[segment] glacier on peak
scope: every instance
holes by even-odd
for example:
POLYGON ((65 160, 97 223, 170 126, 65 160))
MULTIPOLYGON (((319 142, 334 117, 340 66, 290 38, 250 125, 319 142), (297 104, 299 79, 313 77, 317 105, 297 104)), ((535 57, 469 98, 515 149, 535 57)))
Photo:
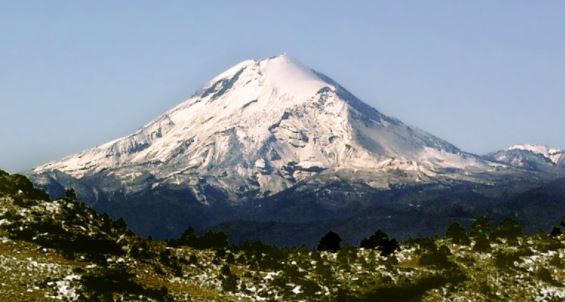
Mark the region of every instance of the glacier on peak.
POLYGON ((503 150, 497 151, 486 155, 484 158, 497 162, 506 164, 510 166, 532 171, 557 173, 559 176, 565 172, 565 152, 558 149, 551 148, 545 145, 525 144, 520 145, 513 145, 503 150))
POLYGON ((364 175, 362 180, 376 187, 385 187, 395 182, 429 181, 438 177, 453 178, 467 177, 470 173, 494 170, 498 165, 464 152, 449 143, 423 131, 384 115, 360 100, 327 76, 313 70, 284 54, 262 60, 246 60, 219 74, 186 100, 130 135, 62 159, 38 167, 31 172, 36 175, 59 171, 79 180, 106 174, 120 182, 122 188, 143 188, 166 184, 182 185, 191 188, 197 196, 206 199, 206 188, 210 186, 225 193, 231 201, 245 196, 262 197, 279 192, 309 178, 345 171, 363 171, 352 175, 364 175), (392 172, 404 175, 391 177, 386 174, 392 172))
POLYGON ((565 157, 564 155, 564 151, 557 149, 551 148, 547 146, 543 145, 529 144, 519 144, 517 145, 513 145, 506 149, 509 150, 518 150, 529 151, 541 155, 550 160, 556 165, 561 159, 565 157))

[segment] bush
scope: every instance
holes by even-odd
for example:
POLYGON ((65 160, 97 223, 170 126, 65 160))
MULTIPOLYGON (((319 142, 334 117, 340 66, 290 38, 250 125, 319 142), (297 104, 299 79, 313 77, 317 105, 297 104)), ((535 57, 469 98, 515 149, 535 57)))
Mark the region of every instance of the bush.
POLYGON ((427 237, 429 238, 422 238, 412 239, 410 245, 411 243, 412 247, 417 247, 416 253, 420 255, 426 253, 426 252, 435 251, 437 250, 437 245, 436 247, 435 239, 431 237, 427 237))
POLYGON ((488 218, 484 216, 477 218, 474 222, 472 226, 473 230, 473 235, 484 234, 488 234, 490 230, 490 226, 488 218))
POLYGON ((112 228, 118 232, 121 233, 127 232, 128 229, 127 224, 124 219, 120 217, 115 221, 112 224, 112 228))
POLYGON ((15 174, 11 175, 3 171, 0 174, 0 193, 6 193, 12 195, 17 195, 24 198, 28 199, 48 201, 50 200, 49 195, 43 190, 34 188, 32 183, 23 175, 15 174))
POLYGON ((139 300, 139 294, 158 301, 173 301, 169 295, 167 288, 163 287, 159 289, 148 288, 138 283, 135 279, 135 275, 128 272, 126 267, 122 266, 113 268, 95 271, 81 277, 81 281, 84 287, 84 292, 81 298, 82 301, 113 301, 113 293, 130 295, 139 300))
POLYGON ((530 256, 534 254, 531 249, 527 247, 521 247, 516 250, 504 251, 498 251, 495 255, 495 263, 499 268, 504 269, 514 268, 514 262, 520 261, 520 257, 530 256))
POLYGON ((228 275, 230 276, 226 276, 222 281, 222 289, 226 291, 234 292, 237 288, 237 278, 233 275, 228 275))
POLYGON ((237 276, 234 275, 231 271, 230 267, 226 264, 221 268, 220 272, 220 276, 222 288, 223 290, 232 292, 236 290, 237 288, 237 276))
POLYGON ((327 251, 334 252, 334 253, 340 250, 340 244, 342 240, 338 234, 334 232, 330 231, 327 234, 322 237, 317 247, 318 252, 319 251, 327 251))
POLYGON ((188 246, 199 249, 214 249, 218 250, 227 248, 229 245, 228 237, 225 233, 212 231, 210 230, 200 236, 198 236, 193 228, 189 227, 177 240, 173 240, 169 241, 169 245, 174 247, 179 246, 188 246))
POLYGON ((495 263, 498 268, 505 269, 509 269, 514 267, 514 262, 519 261, 520 257, 519 254, 515 253, 507 252, 498 252, 494 255, 495 257, 495 263))
POLYGON ((452 223, 448 228, 446 232, 446 237, 450 239, 453 243, 457 244, 466 245, 470 244, 470 240, 469 239, 466 230, 457 223, 452 223))
POLYGON ((489 252, 491 249, 490 243, 485 234, 480 234, 476 236, 475 240, 475 244, 473 245, 473 249, 474 251, 483 252, 489 252))
POLYGON ((552 232, 551 230, 550 234, 552 237, 557 237, 561 235, 561 229, 558 227, 553 227, 552 232))
POLYGON ((272 246, 263 243, 259 241, 247 241, 239 247, 240 252, 242 250, 246 260, 253 268, 267 269, 272 270, 278 270, 282 268, 282 262, 287 259, 288 255, 288 251, 285 249, 272 246))
POLYGON ((389 236, 384 232, 378 229, 374 234, 369 237, 362 240, 360 244, 361 247, 367 249, 378 249, 381 253, 381 255, 386 256, 390 255, 399 248, 398 242, 394 239, 389 239, 389 236))
POLYGON ((72 188, 70 188, 65 191, 65 199, 68 201, 73 202, 77 201, 77 195, 74 189, 72 188))
POLYGON ((537 278, 542 281, 548 283, 553 284, 557 282, 553 279, 553 278, 550 271, 547 269, 543 267, 541 267, 537 270, 536 274, 537 278))
POLYGON ((159 255, 159 259, 161 263, 170 268, 174 275, 180 277, 183 275, 182 267, 181 267, 180 263, 180 259, 174 255, 173 254, 170 250, 167 249, 162 251, 159 255))
POLYGON ((130 251, 130 255, 135 258, 144 259, 149 259, 154 256, 153 255, 146 241, 142 240, 140 240, 133 243, 131 248, 130 251))
POLYGON ((446 266, 451 264, 448 259, 448 256, 451 255, 451 252, 447 246, 443 245, 438 248, 425 253, 421 256, 419 262, 421 265, 442 266, 446 266))
POLYGON ((498 225, 492 233, 492 237, 497 238, 503 238, 509 240, 513 240, 522 235, 523 235, 522 228, 520 224, 516 221, 510 218, 506 218, 498 225))

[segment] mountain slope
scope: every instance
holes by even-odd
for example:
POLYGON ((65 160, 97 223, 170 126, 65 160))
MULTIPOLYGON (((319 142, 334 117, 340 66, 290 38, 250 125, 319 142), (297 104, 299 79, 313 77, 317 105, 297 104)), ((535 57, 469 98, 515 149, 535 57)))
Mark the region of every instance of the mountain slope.
POLYGON ((497 165, 461 151, 454 146, 434 136, 382 114, 364 103, 331 79, 306 67, 285 55, 259 61, 248 60, 234 66, 213 79, 186 101, 151 122, 133 134, 34 169, 33 178, 36 183, 47 186, 61 178, 75 179, 91 188, 90 193, 96 199, 100 192, 137 192, 161 186, 181 186, 190 189, 195 198, 204 204, 220 199, 232 202, 259 198, 283 191, 299 182, 321 175, 348 174, 352 180, 359 179, 376 188, 386 188, 395 183, 430 182, 440 179, 473 179, 473 173, 495 170, 497 165), (383 177, 395 172, 402 177, 383 177), (56 171, 63 172, 65 176, 54 177, 56 171))

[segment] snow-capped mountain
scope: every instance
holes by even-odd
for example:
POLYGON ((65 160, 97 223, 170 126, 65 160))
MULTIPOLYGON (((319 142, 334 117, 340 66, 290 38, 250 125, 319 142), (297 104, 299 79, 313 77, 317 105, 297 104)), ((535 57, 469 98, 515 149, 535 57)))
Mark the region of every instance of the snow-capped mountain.
POLYGON ((565 168, 565 152, 561 150, 542 145, 526 144, 514 145, 504 150, 498 151, 487 155, 487 158, 492 160, 510 165, 516 167, 539 171, 559 169, 565 168))
POLYGON ((494 165, 475 156, 463 152, 449 143, 423 131, 406 125, 396 119, 384 115, 361 101, 330 78, 307 67, 286 55, 282 55, 262 60, 248 60, 235 65, 211 80, 191 97, 130 135, 34 169, 36 176, 58 170, 79 180, 102 174, 118 181, 121 189, 132 191, 164 184, 174 184, 190 187, 201 200, 206 201, 205 187, 210 186, 225 193, 233 200, 250 195, 260 197, 278 192, 312 176, 347 171, 352 175, 362 175, 370 186, 385 187, 395 182, 428 181, 436 177, 462 177, 473 172, 493 169, 494 165), (390 172, 402 172, 402 177, 375 178, 365 176, 390 172))
MULTIPOLYGON (((33 182, 55 196, 65 194, 65 188, 72 187, 89 205, 114 217, 123 217, 136 233, 162 239, 178 237, 189 225, 201 230, 217 227, 243 231, 244 235, 271 234, 285 240, 293 236, 298 222, 332 229, 348 220, 353 229, 369 232, 381 227, 410 236, 419 236, 442 230, 454 216, 466 220, 489 213, 506 213, 503 205, 506 199, 565 175, 565 169, 532 169, 529 161, 558 168, 564 161, 562 152, 547 148, 525 145, 482 157, 464 152, 447 142, 383 114, 366 104, 328 77, 284 55, 261 60, 248 60, 236 65, 215 77, 188 99, 130 135, 37 168, 28 173, 33 182), (248 233, 249 228, 260 228, 260 232, 248 233)), ((535 218, 542 221, 560 213, 560 205, 549 204, 547 213, 535 218)), ((520 207, 513 204, 508 210, 514 215, 520 207)))
POLYGON ((508 148, 508 150, 516 150, 529 151, 536 154, 540 155, 552 162, 552 163, 557 164, 561 162, 561 161, 565 159, 565 154, 563 150, 556 149, 543 145, 525 144, 523 145, 514 145, 508 148))

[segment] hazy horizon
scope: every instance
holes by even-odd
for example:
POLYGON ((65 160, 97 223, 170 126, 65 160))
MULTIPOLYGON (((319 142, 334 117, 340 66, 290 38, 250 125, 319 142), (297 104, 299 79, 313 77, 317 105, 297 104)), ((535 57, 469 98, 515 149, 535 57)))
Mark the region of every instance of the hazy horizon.
POLYGON ((215 75, 245 59, 261 59, 285 52, 310 67, 328 75, 377 110, 431 133, 454 144, 465 151, 482 154, 520 143, 542 144, 564 149, 565 81, 565 3, 534 3, 526 1, 498 2, 481 1, 456 5, 447 1, 388 3, 360 1, 354 5, 329 1, 266 3, 258 1, 194 4, 174 1, 165 3, 138 2, 136 6, 106 1, 86 3, 32 1, 24 3, 4 3, 0 11, 3 46, 0 50, 0 99, 4 109, 0 113, 4 125, 1 129, 0 169, 16 172, 95 146, 128 134, 184 100, 215 75))

